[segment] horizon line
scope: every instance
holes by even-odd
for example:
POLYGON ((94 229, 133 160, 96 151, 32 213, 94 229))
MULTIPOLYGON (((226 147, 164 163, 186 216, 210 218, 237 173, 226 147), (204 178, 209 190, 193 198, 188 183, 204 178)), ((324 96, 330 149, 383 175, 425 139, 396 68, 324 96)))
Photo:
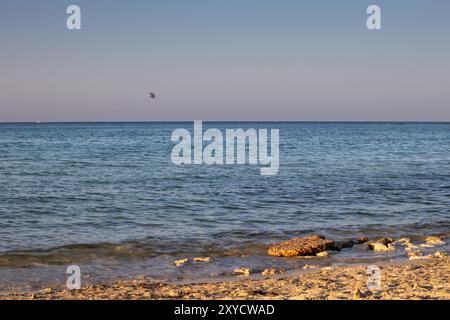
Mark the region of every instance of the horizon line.
POLYGON ((63 123, 67 124, 86 123, 192 123, 195 121, 218 123, 431 123, 450 123, 450 120, 89 120, 67 121, 61 120, 63 121, 0 121, 0 124, 56 124, 63 123))

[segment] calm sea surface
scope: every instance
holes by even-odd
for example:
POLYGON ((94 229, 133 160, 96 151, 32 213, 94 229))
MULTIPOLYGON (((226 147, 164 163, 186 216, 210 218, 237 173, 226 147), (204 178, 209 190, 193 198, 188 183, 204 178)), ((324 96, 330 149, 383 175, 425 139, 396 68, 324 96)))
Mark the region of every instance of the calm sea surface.
MULTIPOLYGON (((110 123, 0 124, 0 278, 3 284, 12 283, 64 278, 64 267, 77 263, 96 279, 141 274, 156 278, 180 279, 212 275, 224 275, 235 266, 251 265, 257 268, 280 264, 287 268, 296 266, 299 260, 278 260, 265 256, 265 244, 315 232, 336 240, 350 239, 360 236, 408 236, 413 238, 433 234, 448 235, 450 231, 450 124, 444 123, 204 123, 204 129, 212 127, 224 130, 230 128, 278 128, 280 132, 280 170, 278 176, 260 176, 259 166, 249 165, 206 166, 176 166, 171 161, 171 132, 178 127, 193 131, 193 123, 110 123), (214 261, 208 267, 193 265, 181 270, 172 266, 175 259, 195 256, 212 256, 214 261)), ((336 262, 356 259, 359 255, 342 252, 336 262)), ((358 258, 368 258, 364 252, 358 258)))

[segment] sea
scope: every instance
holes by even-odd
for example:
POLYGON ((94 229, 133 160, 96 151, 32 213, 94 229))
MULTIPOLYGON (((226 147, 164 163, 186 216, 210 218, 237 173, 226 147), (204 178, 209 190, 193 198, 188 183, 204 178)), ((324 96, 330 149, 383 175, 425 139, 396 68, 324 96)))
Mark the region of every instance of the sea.
POLYGON ((83 284, 141 277, 153 281, 183 282, 208 281, 233 277, 234 268, 250 267, 256 275, 266 268, 277 268, 287 271, 301 269, 305 264, 338 265, 361 263, 369 264, 406 258, 402 252, 374 253, 360 248, 346 249, 324 258, 280 258, 267 256, 267 246, 275 242, 315 234, 337 241, 351 240, 360 237, 407 237, 419 242, 429 235, 450 237, 450 123, 334 122, 203 122, 203 129, 279 129, 279 173, 272 176, 260 175, 260 165, 175 165, 170 157, 175 144, 171 139, 172 132, 181 127, 193 132, 194 122, 89 122, 82 123, 0 123, 0 290, 36 290, 52 284, 66 285, 68 265, 78 265, 81 270, 83 284), (211 257, 211 262, 193 262, 194 257, 211 257), (175 266, 174 260, 189 259, 182 267, 175 266))

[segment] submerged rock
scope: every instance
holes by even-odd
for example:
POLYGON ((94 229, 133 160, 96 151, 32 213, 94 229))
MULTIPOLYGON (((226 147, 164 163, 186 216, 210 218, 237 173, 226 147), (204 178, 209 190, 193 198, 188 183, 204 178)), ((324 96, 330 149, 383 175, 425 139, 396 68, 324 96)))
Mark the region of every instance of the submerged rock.
POLYGON ((244 275, 245 276, 249 276, 252 272, 252 270, 248 268, 237 268, 236 270, 235 268, 233 272, 236 274, 244 275))
POLYGON ((415 256, 411 256, 410 255, 409 260, 414 260, 427 259, 431 259, 432 257, 432 255, 420 256, 422 255, 413 255, 415 256))
POLYGON ((410 251, 412 252, 408 252, 409 260, 429 259, 430 259, 434 256, 431 255, 428 255, 424 256, 421 251, 410 251))
POLYGON ((389 238, 382 238, 374 242, 369 243, 368 246, 370 250, 378 252, 392 251, 396 249, 394 242, 395 242, 393 239, 389 238))
POLYGON ((194 258, 194 262, 210 262, 211 260, 211 258, 209 257, 196 257, 198 258, 194 258))
POLYGON ((403 246, 404 246, 406 251, 411 251, 412 249, 416 249, 419 247, 415 245, 414 245, 409 238, 402 238, 397 241, 397 242, 403 246))
POLYGON ((274 275, 282 273, 282 272, 277 270, 273 268, 268 268, 270 269, 266 269, 262 271, 261 275, 265 276, 274 275))
POLYGON ((286 257, 303 256, 313 256, 321 252, 334 249, 334 241, 325 239, 317 235, 301 238, 295 238, 288 241, 275 244, 271 245, 268 250, 268 254, 272 256, 286 257))
POLYGON ((186 257, 186 259, 182 259, 174 261, 174 262, 177 267, 180 267, 189 261, 188 260, 186 257))
POLYGON ((361 237, 355 240, 351 240, 340 243, 338 246, 340 249, 351 248, 356 245, 366 243, 364 242, 368 242, 368 238, 366 237, 361 237))

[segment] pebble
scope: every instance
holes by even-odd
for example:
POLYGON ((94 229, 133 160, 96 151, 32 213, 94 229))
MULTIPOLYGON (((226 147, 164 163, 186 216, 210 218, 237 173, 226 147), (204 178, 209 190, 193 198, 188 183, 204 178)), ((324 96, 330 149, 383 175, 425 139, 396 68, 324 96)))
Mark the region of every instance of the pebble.
POLYGON ((358 289, 356 289, 353 293, 353 298, 354 300, 358 300, 361 299, 363 295, 362 296, 362 292, 358 289))

